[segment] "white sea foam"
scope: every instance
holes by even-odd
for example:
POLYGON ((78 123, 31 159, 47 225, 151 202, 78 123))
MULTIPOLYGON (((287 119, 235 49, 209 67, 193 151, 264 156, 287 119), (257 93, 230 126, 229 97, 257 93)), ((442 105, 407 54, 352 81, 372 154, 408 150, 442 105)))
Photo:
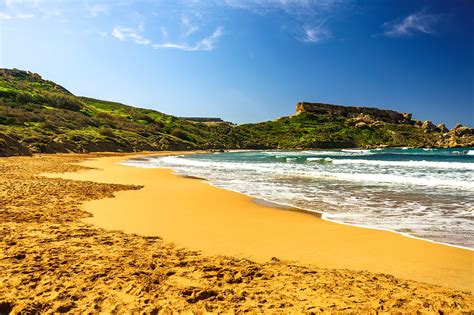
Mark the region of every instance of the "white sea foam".
POLYGON ((333 161, 334 160, 328 157, 322 158, 310 157, 305 160, 307 161, 324 161, 329 163, 333 161))
POLYGON ((474 170, 474 163, 454 162, 444 162, 422 161, 412 161, 414 160, 406 161, 399 161, 377 160, 353 159, 334 159, 332 163, 335 164, 361 164, 370 165, 391 166, 411 168, 428 168, 449 169, 470 170, 474 170))
POLYGON ((474 155, 474 150, 468 150, 466 154, 467 155, 474 155))
POLYGON ((310 151, 300 151, 304 154, 302 155, 321 156, 344 156, 365 155, 370 155, 375 154, 369 150, 338 150, 340 151, 332 150, 312 150, 310 151))
POLYGON ((371 150, 367 150, 353 149, 343 149, 340 151, 354 154, 366 155, 369 154, 372 154, 371 150))
MULTIPOLYGON (((432 187, 442 186, 455 187, 466 189, 474 189, 474 181, 470 182, 465 180, 449 179, 445 179, 433 177, 421 177, 419 173, 415 173, 406 175, 386 174, 374 171, 367 170, 367 173, 351 172, 353 168, 348 168, 344 173, 336 170, 328 171, 325 167, 325 163, 316 168, 309 169, 302 165, 295 165, 290 168, 284 165, 276 165, 269 163, 246 163, 215 161, 208 161, 184 158, 177 156, 168 156, 158 160, 154 167, 177 166, 198 167, 202 168, 241 171, 264 174, 270 174, 273 176, 286 176, 290 177, 295 176, 310 178, 316 178, 326 180, 331 180, 359 181, 408 185, 416 185, 432 187)), ((407 167, 409 162, 414 162, 417 167, 440 167, 439 165, 431 164, 425 161, 410 161, 406 162, 384 161, 358 160, 322 158, 307 158, 307 160, 325 162, 335 164, 360 164, 390 166, 402 166, 407 167), (421 166, 426 162, 428 166, 421 166)), ((441 166, 450 169, 473 169, 473 164, 469 163, 457 163, 460 164, 471 164, 468 166, 462 165, 450 167, 448 162, 431 162, 441 164, 441 166), (472 167, 470 168, 458 168, 460 167, 472 167)))
POLYGON ((426 178, 410 176, 403 176, 391 174, 385 174, 377 173, 371 174, 349 173, 328 173, 322 172, 314 175, 317 177, 322 176, 328 178, 332 177, 335 179, 339 179, 353 181, 380 183, 385 183, 407 185, 416 185, 428 187, 453 187, 471 190, 474 190, 474 182, 467 182, 459 180, 442 179, 431 177, 426 178))

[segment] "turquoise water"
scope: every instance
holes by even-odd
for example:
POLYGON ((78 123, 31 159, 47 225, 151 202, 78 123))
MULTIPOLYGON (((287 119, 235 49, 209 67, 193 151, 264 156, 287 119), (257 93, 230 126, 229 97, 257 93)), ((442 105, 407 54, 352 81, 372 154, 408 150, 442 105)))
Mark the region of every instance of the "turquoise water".
POLYGON ((350 150, 261 151, 257 151, 160 157, 151 157, 138 161, 131 160, 126 164, 142 167, 162 167, 175 169, 178 173, 208 179, 213 185, 271 201, 322 213, 324 219, 360 226, 389 230, 429 240, 470 248, 474 248, 473 234, 474 224, 474 149, 424 149, 398 148, 396 149, 350 150))

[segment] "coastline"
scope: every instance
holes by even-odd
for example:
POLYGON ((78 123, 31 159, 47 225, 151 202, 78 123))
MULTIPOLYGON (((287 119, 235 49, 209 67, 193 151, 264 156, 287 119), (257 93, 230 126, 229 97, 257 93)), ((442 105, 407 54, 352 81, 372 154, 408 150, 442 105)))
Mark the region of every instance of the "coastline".
MULTIPOLYGON (((261 196, 254 195, 250 192, 243 192, 229 187, 219 185, 214 183, 208 179, 194 176, 178 170, 175 170, 170 167, 160 167, 156 166, 156 168, 161 168, 173 170, 179 176, 186 178, 198 179, 206 181, 208 184, 218 188, 223 189, 248 196, 254 199, 254 202, 262 204, 272 208, 284 209, 290 211, 300 211, 300 212, 314 215, 324 220, 340 224, 374 230, 386 231, 398 234, 407 237, 419 240, 423 240, 429 242, 467 250, 474 251, 474 247, 466 246, 417 236, 410 232, 393 230, 395 229, 378 227, 374 225, 366 224, 349 223, 338 219, 332 219, 328 217, 331 213, 319 210, 313 210, 296 206, 290 203, 279 202, 260 197, 261 196)), ((150 168, 147 166, 143 166, 128 164, 126 159, 122 164, 129 166, 150 168)), ((228 152, 244 152, 250 150, 229 150, 228 152)), ((355 149, 357 151, 371 151, 369 150, 355 149)), ((269 150, 273 152, 277 152, 280 150, 269 150)), ((290 150, 281 150, 284 152, 288 152, 290 150)), ((257 152, 257 150, 251 150, 249 151, 257 152)), ((400 147, 403 148, 408 149, 408 147, 400 147)), ((427 151, 432 149, 423 149, 427 151)), ((198 152, 197 154, 202 154, 202 152, 198 152)), ((328 152, 332 150, 324 150, 328 152)), ((147 159, 143 159, 143 161, 147 161, 147 159)))
POLYGON ((253 202, 277 210, 291 211, 298 212, 305 214, 312 215, 322 220, 338 224, 366 229, 382 231, 393 233, 406 237, 441 245, 468 250, 474 253, 474 248, 442 242, 432 240, 415 236, 405 232, 401 232, 389 229, 385 229, 372 226, 366 226, 343 222, 327 218, 325 212, 320 212, 296 207, 289 204, 279 203, 250 195, 234 190, 217 186, 213 184, 208 180, 204 178, 188 175, 183 175, 176 172, 172 169, 166 168, 160 168, 173 171, 173 174, 188 179, 200 180, 216 188, 226 190, 252 198, 253 202))
MULTIPOLYGON (((114 198, 87 201, 82 207, 94 216, 83 221, 111 230, 117 230, 149 236, 161 236, 166 241, 170 241, 193 250, 199 250, 208 255, 226 255, 249 258, 261 262, 276 256, 280 259, 327 268, 348 269, 392 274, 398 277, 469 291, 473 291, 472 270, 473 254, 471 250, 449 246, 405 236, 393 232, 353 226, 321 219, 311 214, 294 211, 277 211, 273 208, 255 203, 254 198, 207 184, 199 180, 183 178, 166 169, 143 169, 117 164, 124 160, 145 155, 107 157, 81 162, 82 166, 97 168, 75 173, 49 174, 48 177, 107 183, 142 185, 142 190, 116 192, 114 198)), ((148 155, 161 155, 155 152, 148 155)))

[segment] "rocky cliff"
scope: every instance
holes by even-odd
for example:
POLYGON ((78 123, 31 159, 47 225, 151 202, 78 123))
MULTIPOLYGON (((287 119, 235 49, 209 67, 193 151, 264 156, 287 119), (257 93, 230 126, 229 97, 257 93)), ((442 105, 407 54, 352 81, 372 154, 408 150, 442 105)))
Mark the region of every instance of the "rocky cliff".
MULTIPOLYGON (((430 120, 422 121, 414 120, 411 113, 401 113, 396 111, 369 107, 355 106, 346 106, 320 103, 298 102, 296 105, 296 114, 309 113, 320 114, 332 116, 342 116, 348 118, 348 122, 360 129, 369 129, 380 128, 387 124, 407 125, 422 132, 427 135, 424 146, 447 147, 470 147, 474 146, 474 129, 458 124, 454 128, 450 130, 443 124, 434 125, 430 120)), ((399 135, 390 129, 392 136, 398 137, 399 135)))
POLYGON ((346 106, 320 103, 298 102, 296 106, 296 113, 310 112, 315 113, 330 114, 334 114, 341 115, 347 117, 355 117, 361 114, 365 115, 369 115, 376 119, 381 121, 393 123, 408 122, 411 120, 412 114, 410 113, 401 113, 391 110, 381 109, 369 107, 355 106, 346 106))

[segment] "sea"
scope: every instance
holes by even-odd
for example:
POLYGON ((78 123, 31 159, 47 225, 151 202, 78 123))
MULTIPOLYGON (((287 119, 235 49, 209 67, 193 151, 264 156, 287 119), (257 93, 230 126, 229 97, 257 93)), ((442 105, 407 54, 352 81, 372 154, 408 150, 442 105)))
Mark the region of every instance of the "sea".
POLYGON ((459 247, 474 249, 474 148, 434 149, 408 148, 369 149, 368 150, 348 149, 337 150, 261 151, 248 151, 168 156, 153 156, 127 161, 123 163, 131 166, 151 168, 169 168, 175 170, 178 174, 206 179, 210 184, 270 202, 299 208, 321 214, 323 219, 351 225, 392 231, 409 236, 459 247))

